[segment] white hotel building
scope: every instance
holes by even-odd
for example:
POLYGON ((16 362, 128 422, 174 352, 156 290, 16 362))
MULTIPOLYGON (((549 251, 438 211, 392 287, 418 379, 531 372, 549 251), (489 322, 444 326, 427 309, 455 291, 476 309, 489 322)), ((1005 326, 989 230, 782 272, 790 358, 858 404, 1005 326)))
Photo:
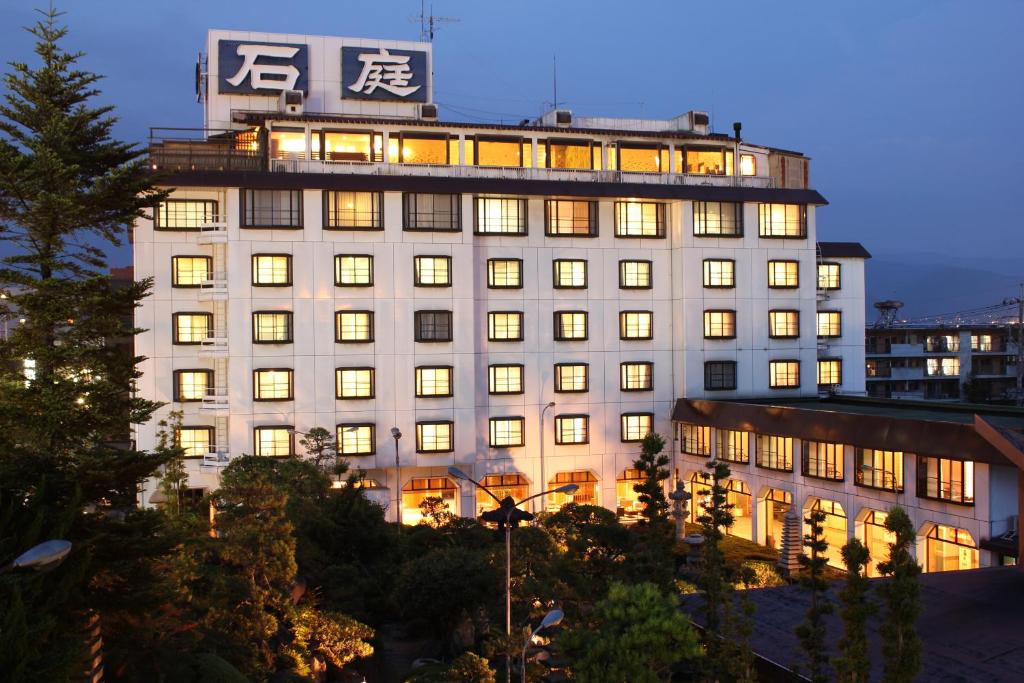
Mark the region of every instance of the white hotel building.
MULTIPOLYGON (((185 415, 179 441, 187 449, 191 487, 215 488, 223 466, 237 455, 283 456, 296 452, 301 434, 316 426, 336 430, 340 453, 377 485, 374 495, 409 522, 419 521, 419 503, 426 495, 442 495, 459 514, 474 515, 482 504, 472 487, 445 475, 450 464, 519 498, 572 480, 581 486, 575 498, 630 514, 636 510, 631 468, 647 431, 673 436, 672 410, 677 399, 816 398, 821 393, 864 394, 864 248, 818 241, 817 208, 827 202, 809 186, 809 160, 802 155, 710 132, 707 114, 693 111, 670 120, 581 118, 562 110, 513 126, 438 121, 431 83, 431 44, 211 30, 202 74, 206 130, 190 140, 177 131, 152 143, 152 165, 174 194, 133 230, 135 276, 154 278, 153 292, 137 312, 137 353, 144 356, 139 393, 185 415)), ((156 445, 156 421, 137 427, 139 448, 156 445)))

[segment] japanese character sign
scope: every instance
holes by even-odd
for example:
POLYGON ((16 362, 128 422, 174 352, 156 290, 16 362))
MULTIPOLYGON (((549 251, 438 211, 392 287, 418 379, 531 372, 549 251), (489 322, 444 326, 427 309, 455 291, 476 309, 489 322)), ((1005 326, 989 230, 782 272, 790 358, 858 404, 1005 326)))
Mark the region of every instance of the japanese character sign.
POLYGON ((342 98, 427 102, 427 61, 425 52, 383 48, 375 49, 344 47, 342 51, 342 98))
POLYGON ((218 47, 219 67, 219 93, 231 93, 276 96, 283 90, 300 90, 307 93, 308 85, 308 46, 299 45, 221 40, 218 47))

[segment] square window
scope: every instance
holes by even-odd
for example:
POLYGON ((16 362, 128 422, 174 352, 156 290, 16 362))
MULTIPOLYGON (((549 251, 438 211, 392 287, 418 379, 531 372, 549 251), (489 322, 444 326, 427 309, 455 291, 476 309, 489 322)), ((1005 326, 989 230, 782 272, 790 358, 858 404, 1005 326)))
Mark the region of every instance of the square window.
POLYGON ((587 316, 587 312, 569 311, 556 311, 554 314, 554 341, 573 341, 586 340, 588 335, 587 316))
POLYGON ((798 388, 800 385, 800 362, 795 360, 775 360, 769 362, 769 388, 798 388))
POLYGON ((817 382, 819 386, 827 386, 840 385, 842 382, 842 364, 841 359, 821 359, 817 361, 817 382))
POLYGON ((405 193, 403 197, 404 211, 404 230, 447 231, 461 231, 461 194, 439 194, 405 193))
POLYGON ((653 362, 627 362, 620 364, 620 390, 625 391, 649 391, 653 390, 653 362))
POLYGON ((637 442, 641 441, 649 434, 653 431, 653 415, 649 413, 629 413, 621 415, 621 442, 637 442))
POLYGON ((202 312, 195 313, 174 313, 172 318, 174 333, 173 343, 178 344, 199 344, 213 335, 213 314, 202 312))
POLYGON ((416 286, 433 287, 447 287, 452 285, 451 256, 415 256, 414 261, 414 282, 416 286))
POLYGON ((513 364, 511 365, 493 365, 489 366, 489 393, 493 395, 510 394, 518 394, 523 393, 523 365, 513 364))
POLYGON ((706 288, 731 288, 735 287, 735 261, 730 259, 705 259, 703 262, 703 286, 706 288))
POLYGON ((363 456, 375 454, 375 424, 359 424, 338 424, 336 430, 337 452, 339 456, 363 456))
POLYGON ((763 203, 759 206, 759 237, 779 237, 802 238, 806 237, 806 206, 799 204, 789 204, 763 203))
POLYGON ((258 427, 254 429, 254 455, 268 457, 282 457, 294 455, 293 432, 293 427, 258 427))
POLYGON ((415 342, 452 342, 452 311, 416 311, 414 315, 415 333, 415 342))
POLYGON ((558 415, 555 419, 555 443, 559 445, 581 444, 585 444, 589 442, 589 416, 585 415, 558 415))
POLYGON ((253 401, 270 401, 293 400, 293 371, 289 369, 256 369, 253 374, 253 401))
POLYGON ((812 477, 840 481, 844 480, 844 444, 827 443, 812 441, 804 441, 802 457, 802 475, 812 477))
POLYGON ((705 390, 735 390, 737 387, 737 363, 734 361, 708 361, 704 363, 705 381, 705 390))
POLYGON ((794 438, 778 436, 758 434, 756 438, 756 457, 755 462, 756 466, 768 469, 784 471, 793 471, 794 438))
POLYGON ((735 311, 729 310, 708 310, 704 312, 704 337, 707 339, 734 339, 736 336, 736 315, 735 311))
POLYGON ((799 285, 799 262, 787 260, 770 260, 768 263, 768 286, 771 288, 797 288, 799 285))
POLYGON ((623 260, 619 262, 619 287, 622 289, 650 289, 652 286, 652 262, 645 260, 623 260))
POLYGON ((202 457, 214 451, 213 438, 214 428, 204 426, 182 426, 176 430, 176 445, 183 450, 184 457, 202 457))
POLYGON ((454 450, 453 441, 453 422, 447 421, 439 421, 437 422, 417 422, 416 427, 416 448, 418 453, 429 453, 450 452, 454 450))
POLYGON ((573 364, 569 363, 554 365, 554 391, 561 393, 580 393, 588 391, 588 365, 580 363, 573 364))
POLYGON ((577 260, 557 259, 553 261, 553 288, 562 288, 583 289, 587 287, 587 260, 577 260))
POLYGON ((373 398, 375 394, 375 368, 361 367, 353 368, 336 368, 336 399, 366 399, 373 398))
POLYGON ((519 447, 524 446, 524 417, 499 417, 489 419, 490 431, 489 445, 493 448, 519 447))
POLYGON ((686 454, 694 455, 704 457, 710 457, 711 453, 711 427, 687 423, 681 423, 681 451, 686 454))
POLYGON ((335 315, 335 342, 340 343, 361 343, 373 341, 374 314, 370 311, 338 311, 335 315))
POLYGON ((488 271, 488 287, 495 289, 515 289, 522 288, 522 259, 489 259, 487 263, 488 271))
POLYGON ((717 459, 745 464, 749 462, 748 437, 748 433, 743 431, 724 429, 716 429, 717 449, 717 459))
POLYGON ((653 339, 653 324, 652 320, 653 314, 649 311, 622 311, 619 315, 620 339, 625 340, 648 340, 653 339))
POLYGON ((373 286, 373 255, 335 255, 335 286, 345 287, 373 286))
POLYGON ((205 256, 174 256, 172 260, 171 274, 172 274, 172 287, 200 287, 207 281, 212 279, 212 258, 205 256))
POLYGON ((213 385, 213 371, 204 369, 196 370, 179 370, 174 372, 175 382, 174 400, 178 402, 194 402, 204 401, 213 385))
POLYGON ((841 286, 841 267, 839 263, 819 263, 817 267, 818 280, 817 287, 820 290, 838 290, 841 286))
POLYGON ((589 201, 559 200, 547 200, 545 204, 546 222, 546 236, 566 236, 589 237, 598 236, 597 219, 597 203, 589 201))
POLYGON ((267 311, 257 311, 252 313, 253 337, 253 343, 291 343, 293 339, 293 314, 289 312, 267 311))
POLYGON ((323 191, 324 209, 324 229, 368 229, 372 230, 383 229, 382 214, 382 192, 323 191))
POLYGON ((665 203, 648 202, 620 201, 615 203, 615 237, 640 237, 661 238, 665 237, 666 223, 665 203))
POLYGON ((523 340, 523 313, 512 311, 497 311, 488 313, 488 340, 500 342, 517 342, 523 340))
POLYGON ((800 333, 799 326, 799 311, 795 310, 771 310, 769 313, 769 336, 772 338, 798 338, 800 333))
POLYGON ((252 285, 257 286, 291 286, 292 280, 291 255, 283 254, 257 254, 252 256, 252 285))
POLYGON ((415 368, 416 398, 450 397, 453 395, 452 382, 452 366, 424 366, 415 368))
POLYGON ((837 338, 841 336, 841 311, 819 311, 817 314, 817 336, 820 338, 837 338))

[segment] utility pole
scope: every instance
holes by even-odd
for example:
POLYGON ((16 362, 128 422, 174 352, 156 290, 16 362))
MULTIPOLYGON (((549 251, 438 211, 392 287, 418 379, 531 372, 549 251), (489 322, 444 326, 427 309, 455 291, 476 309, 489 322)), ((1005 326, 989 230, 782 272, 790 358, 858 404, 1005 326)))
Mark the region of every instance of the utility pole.
POLYGON ((1024 283, 1021 283, 1018 297, 1014 298, 1007 298, 1003 300, 1003 305, 1011 305, 1016 304, 1018 308, 1016 326, 1017 326, 1016 343, 1016 383, 1015 402, 1018 407, 1024 407, 1024 283))

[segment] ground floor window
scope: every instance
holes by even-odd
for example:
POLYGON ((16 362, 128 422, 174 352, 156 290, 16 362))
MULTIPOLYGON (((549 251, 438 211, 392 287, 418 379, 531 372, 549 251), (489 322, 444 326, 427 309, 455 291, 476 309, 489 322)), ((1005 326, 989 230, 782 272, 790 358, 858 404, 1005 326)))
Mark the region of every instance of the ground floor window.
POLYGON ((765 545, 776 550, 780 547, 784 532, 785 517, 792 508, 792 495, 787 491, 773 488, 768 491, 763 503, 764 509, 765 531, 765 545))
POLYGON ((442 477, 432 478, 414 478, 402 488, 402 510, 401 515, 403 524, 414 525, 427 522, 429 518, 425 517, 420 505, 428 498, 440 498, 445 509, 454 514, 458 514, 458 489, 450 479, 442 477))
MULTIPOLYGON (((485 486, 500 500, 510 496, 517 502, 529 496, 529 483, 521 474, 494 474, 485 476, 481 483, 485 486)), ((497 508, 498 504, 493 498, 480 488, 476 488, 476 499, 477 515, 490 510, 497 508)))
POLYGON ((572 483, 577 484, 579 488, 574 494, 552 493, 547 496, 547 505, 549 509, 558 510, 565 504, 570 503, 593 505, 598 505, 597 488, 598 480, 594 474, 588 471, 558 472, 549 483, 548 488, 550 490, 572 483))
POLYGON ((729 480, 726 484, 727 491, 726 503, 732 505, 733 525, 726 530, 727 534, 753 541, 752 508, 752 497, 748 488, 744 482, 737 480, 729 480))
MULTIPOLYGON (((819 510, 825 513, 825 518, 822 525, 824 538, 828 545, 826 556, 829 565, 840 569, 846 569, 842 558, 841 549, 848 541, 848 521, 845 512, 840 503, 833 501, 817 499, 812 506, 812 510, 819 510)), ((810 530, 808 525, 804 523, 804 533, 808 534, 810 530)))
POLYGON ((877 565, 889 558, 889 545, 895 542, 896 538, 894 533, 885 528, 887 513, 879 511, 870 511, 864 520, 862 541, 869 552, 869 558, 865 569, 867 576, 872 577, 882 576, 877 565))
POLYGON ((644 480, 644 476, 637 468, 627 468, 616 477, 616 493, 617 503, 616 512, 619 517, 636 518, 644 506, 638 500, 639 495, 633 487, 644 480))
POLYGON ((712 480, 710 474, 703 472, 694 472, 690 477, 686 487, 691 496, 690 505, 689 522, 699 525, 699 518, 706 514, 704 506, 710 503, 712 480))
POLYGON ((936 572, 979 568, 979 555, 976 543, 969 532, 963 529, 941 525, 934 525, 927 535, 926 546, 926 560, 924 570, 928 572, 936 572))

